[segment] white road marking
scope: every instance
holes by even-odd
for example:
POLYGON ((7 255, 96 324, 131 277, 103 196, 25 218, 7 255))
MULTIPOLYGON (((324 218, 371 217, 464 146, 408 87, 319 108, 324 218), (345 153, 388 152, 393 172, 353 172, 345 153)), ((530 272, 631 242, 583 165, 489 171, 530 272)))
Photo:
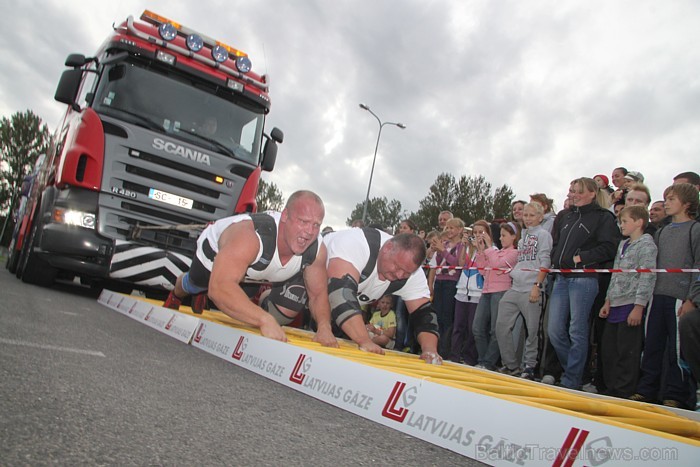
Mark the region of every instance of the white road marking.
POLYGON ((58 312, 66 315, 73 316, 77 316, 80 314, 73 312, 65 311, 61 310, 58 310, 58 312))
POLYGON ((46 350, 60 351, 65 352, 69 352, 81 354, 102 357, 106 357, 102 352, 80 349, 58 346, 43 344, 34 343, 25 341, 16 340, 12 339, 0 338, 0 344, 4 344, 22 346, 36 348, 46 350))

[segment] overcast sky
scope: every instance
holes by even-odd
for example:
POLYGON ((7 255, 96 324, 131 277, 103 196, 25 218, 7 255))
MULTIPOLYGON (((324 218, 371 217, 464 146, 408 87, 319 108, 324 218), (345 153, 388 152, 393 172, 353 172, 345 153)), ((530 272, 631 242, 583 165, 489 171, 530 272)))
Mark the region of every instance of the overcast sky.
POLYGON ((17 2, 2 1, 0 9, 0 116, 31 108, 54 130, 64 110, 52 97, 68 53, 93 54, 115 24, 147 8, 249 53, 254 71, 270 74, 272 108, 267 125, 280 127, 286 135, 273 173, 262 176, 288 194, 301 187, 316 191, 326 201, 326 223, 341 229, 354 206, 365 198, 379 123, 357 104, 366 102, 382 120, 405 123, 406 130, 384 126, 370 195, 398 199, 407 211, 414 211, 440 172, 471 176, 483 175, 495 187, 507 183, 521 199, 536 191, 550 194, 560 208, 571 178, 610 173, 616 165, 643 172, 655 200, 679 171, 700 171, 700 1, 592 0, 571 1, 425 0, 245 0, 178 2, 157 0, 135 1, 40 0, 17 2))

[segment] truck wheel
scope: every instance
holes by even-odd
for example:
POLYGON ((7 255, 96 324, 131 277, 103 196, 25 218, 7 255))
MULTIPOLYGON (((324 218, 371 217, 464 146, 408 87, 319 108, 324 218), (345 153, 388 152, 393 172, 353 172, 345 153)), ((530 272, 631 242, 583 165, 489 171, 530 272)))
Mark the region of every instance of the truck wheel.
POLYGON ((34 253, 30 252, 21 277, 22 281, 29 284, 33 284, 45 287, 50 287, 54 282, 57 273, 56 269, 52 267, 45 261, 40 258, 34 253))
POLYGON ((10 244, 8 248, 8 256, 6 262, 6 267, 12 274, 16 273, 18 263, 20 254, 20 252, 16 251, 14 247, 15 243, 16 243, 14 238, 10 244))
POLYGON ((31 233, 25 244, 18 261, 16 276, 26 283, 47 287, 52 285, 57 274, 57 270, 49 265, 48 263, 40 258, 33 252, 36 241, 37 243, 38 219, 32 227, 31 233))
POLYGON ((5 264, 5 266, 10 273, 11 274, 15 274, 17 271, 17 263, 19 263, 19 252, 13 249, 9 251, 7 257, 7 261, 5 264))

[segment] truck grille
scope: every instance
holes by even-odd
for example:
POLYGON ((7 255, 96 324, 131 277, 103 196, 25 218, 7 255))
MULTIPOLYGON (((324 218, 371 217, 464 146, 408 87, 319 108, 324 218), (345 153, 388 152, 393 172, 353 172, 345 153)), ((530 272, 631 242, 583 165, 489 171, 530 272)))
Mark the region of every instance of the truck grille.
MULTIPOLYGON (((133 226, 161 226, 185 224, 204 224, 233 214, 246 178, 255 167, 229 157, 208 151, 210 166, 153 147, 155 138, 169 139, 164 135, 102 115, 104 123, 112 130, 105 133, 105 155, 102 188, 99 199, 98 228, 101 234, 114 239, 127 240, 133 226), (190 209, 149 198, 151 188, 192 201, 190 209), (113 131, 118 127, 123 131, 113 131)), ((143 240, 183 250, 192 249, 192 238, 196 239, 196 233, 179 232, 167 238, 157 234, 143 240)), ((180 146, 188 146, 183 141, 171 140, 180 146)))

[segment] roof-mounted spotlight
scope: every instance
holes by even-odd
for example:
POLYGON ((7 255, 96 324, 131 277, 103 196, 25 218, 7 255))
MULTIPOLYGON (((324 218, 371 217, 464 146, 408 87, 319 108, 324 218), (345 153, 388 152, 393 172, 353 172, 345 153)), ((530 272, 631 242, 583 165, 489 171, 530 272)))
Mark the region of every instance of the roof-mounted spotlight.
POLYGON ((177 30, 172 24, 168 23, 161 23, 158 28, 159 33, 162 39, 166 41, 170 41, 174 40, 177 35, 177 30))
POLYGON ((252 66, 252 63, 250 59, 246 56, 239 56, 238 58, 237 56, 235 63, 237 68, 239 72, 243 73, 247 73, 251 70, 252 66))
POLYGON ((196 34, 190 34, 186 40, 186 44, 189 50, 196 52, 200 51, 203 47, 203 41, 202 37, 196 34))
POLYGON ((228 51, 223 47, 219 45, 217 45, 212 48, 212 52, 211 53, 212 57, 216 62, 221 63, 227 60, 228 58, 228 51))

